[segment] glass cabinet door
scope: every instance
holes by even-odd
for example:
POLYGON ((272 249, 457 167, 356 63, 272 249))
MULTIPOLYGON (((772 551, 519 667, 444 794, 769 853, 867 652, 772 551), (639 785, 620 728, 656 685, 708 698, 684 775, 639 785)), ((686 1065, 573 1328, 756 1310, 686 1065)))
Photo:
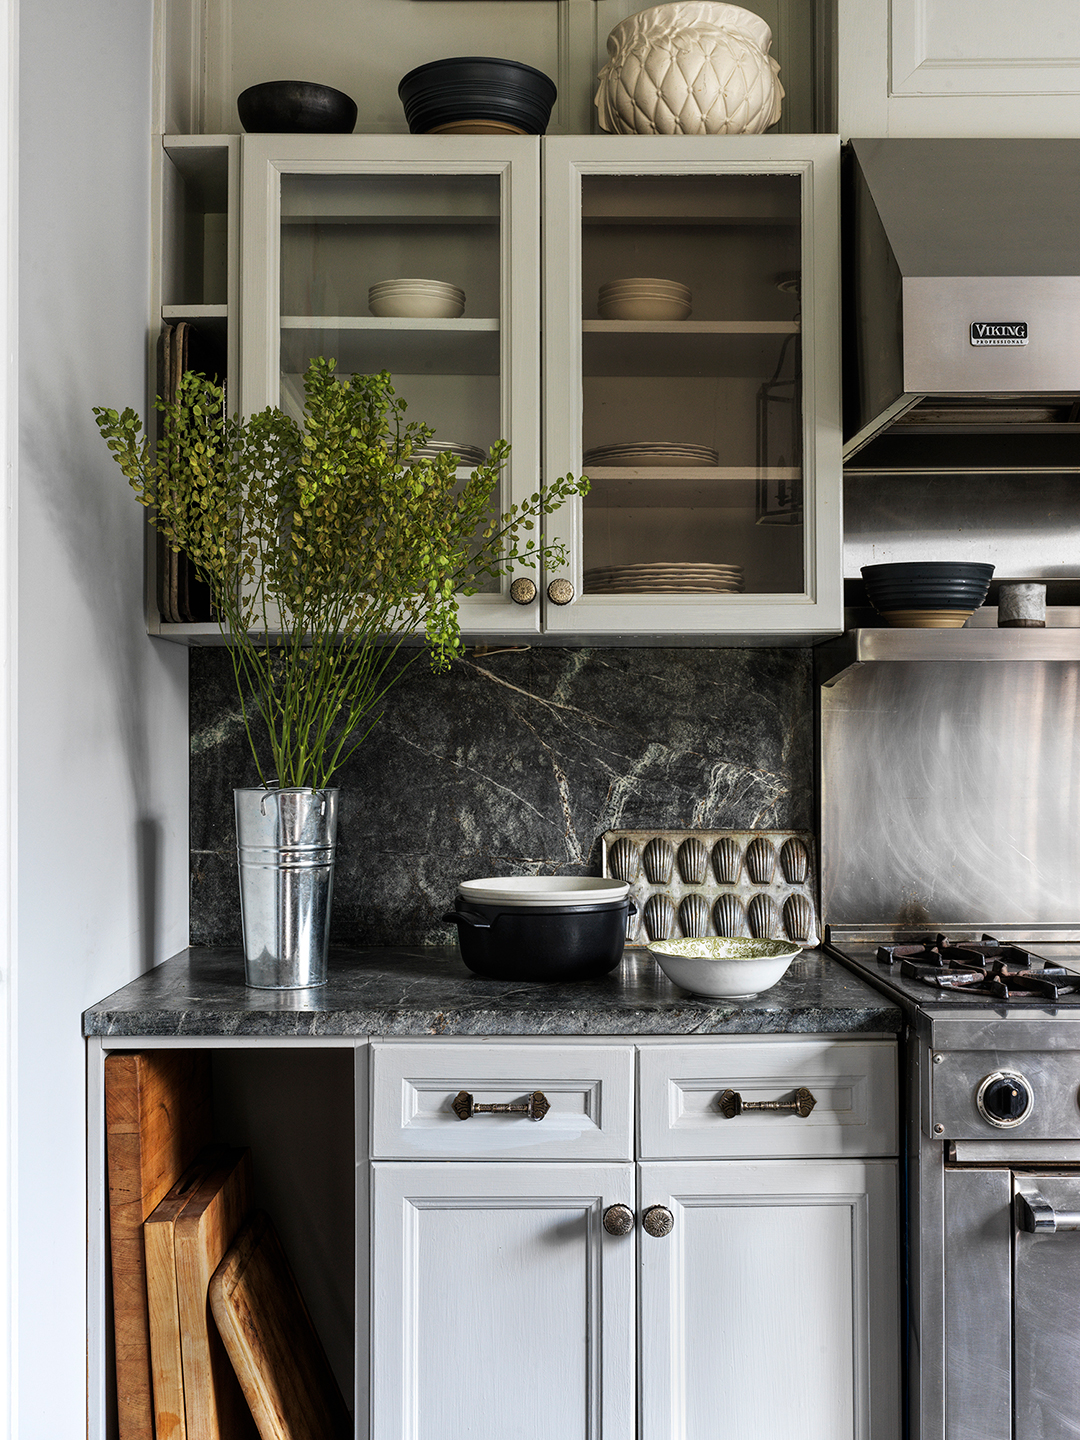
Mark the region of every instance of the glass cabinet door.
POLYGON ((571 636, 711 634, 792 641, 842 629, 837 337, 837 140, 833 137, 605 137, 545 141, 546 311, 545 469, 549 475, 582 470, 592 481, 587 499, 548 522, 571 543, 573 558, 547 602, 546 628, 571 636))
MULTIPOLYGON (((244 136, 244 171, 241 407, 246 415, 273 404, 302 419, 304 372, 313 356, 334 357, 339 375, 390 371, 395 392, 407 402, 406 420, 421 420, 434 430, 431 447, 455 450, 463 479, 499 439, 510 441, 511 453, 491 509, 502 514, 539 487, 539 146, 536 138, 378 137, 244 136)), ((539 628, 540 603, 511 601, 512 574, 461 601, 462 629, 483 636, 534 632, 539 628)))

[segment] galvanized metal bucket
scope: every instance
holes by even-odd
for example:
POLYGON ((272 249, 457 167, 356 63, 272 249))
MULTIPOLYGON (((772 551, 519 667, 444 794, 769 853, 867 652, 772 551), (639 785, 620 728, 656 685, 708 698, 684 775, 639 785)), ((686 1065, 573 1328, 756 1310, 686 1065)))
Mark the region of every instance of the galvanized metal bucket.
POLYGON ((306 988, 325 985, 335 856, 338 790, 330 789, 259 787, 234 789, 238 863, 244 946, 246 983, 249 987, 280 990, 306 988))

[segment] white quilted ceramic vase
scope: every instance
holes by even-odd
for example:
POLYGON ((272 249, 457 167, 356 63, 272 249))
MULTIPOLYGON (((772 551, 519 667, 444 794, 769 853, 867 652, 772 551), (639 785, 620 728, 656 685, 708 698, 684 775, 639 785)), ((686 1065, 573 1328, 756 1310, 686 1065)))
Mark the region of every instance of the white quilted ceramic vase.
POLYGON ((772 38, 770 28, 761 18, 738 6, 706 0, 686 0, 682 3, 660 5, 628 17, 611 31, 607 44, 610 59, 598 76, 599 86, 595 99, 601 128, 608 133, 639 134, 757 134, 779 120, 784 91, 778 77, 779 65, 768 53, 772 38))

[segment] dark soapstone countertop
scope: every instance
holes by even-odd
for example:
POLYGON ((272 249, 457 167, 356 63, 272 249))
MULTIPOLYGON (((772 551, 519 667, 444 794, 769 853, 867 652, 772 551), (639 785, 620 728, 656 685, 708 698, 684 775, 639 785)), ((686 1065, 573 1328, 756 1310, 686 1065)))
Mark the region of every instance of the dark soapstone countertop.
POLYGON ((778 984, 751 1001, 726 1001, 692 996, 667 980, 644 949, 628 948, 619 967, 599 981, 555 984, 484 980, 471 974, 452 947, 342 949, 331 952, 328 983, 324 987, 285 992, 250 989, 244 984, 242 951, 230 948, 190 948, 169 959, 84 1012, 83 1033, 88 1036, 356 1037, 507 1036, 657 1036, 741 1034, 889 1033, 901 1028, 901 1012, 891 1001, 818 949, 805 950, 778 984))

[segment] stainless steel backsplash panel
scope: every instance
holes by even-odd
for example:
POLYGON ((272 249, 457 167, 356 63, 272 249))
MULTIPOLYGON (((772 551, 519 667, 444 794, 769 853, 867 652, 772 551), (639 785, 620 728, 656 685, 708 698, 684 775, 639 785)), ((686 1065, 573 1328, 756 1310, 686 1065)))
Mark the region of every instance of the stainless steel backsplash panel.
POLYGON ((859 665, 821 694, 821 873, 823 922, 835 925, 869 924, 1076 923, 1080 916, 1080 665, 1076 662, 895 662, 859 665))

